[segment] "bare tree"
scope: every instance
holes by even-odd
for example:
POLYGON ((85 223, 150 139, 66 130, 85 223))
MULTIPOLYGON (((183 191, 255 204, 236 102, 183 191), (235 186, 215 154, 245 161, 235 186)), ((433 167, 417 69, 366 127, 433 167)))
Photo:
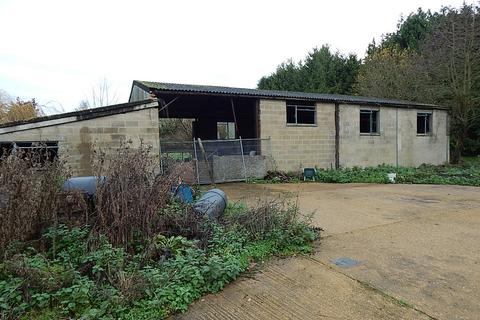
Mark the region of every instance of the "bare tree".
POLYGON ((422 65, 431 77, 430 90, 435 93, 437 102, 451 107, 451 134, 453 143, 452 158, 452 163, 458 163, 464 149, 464 144, 470 129, 480 117, 480 10, 477 6, 464 4, 460 9, 444 9, 444 19, 435 28, 422 49, 422 65))
POLYGON ((117 103, 118 99, 116 92, 112 92, 111 87, 107 79, 103 77, 103 79, 99 81, 96 85, 92 86, 91 91, 91 95, 80 101, 79 105, 75 110, 83 110, 105 106, 117 103))

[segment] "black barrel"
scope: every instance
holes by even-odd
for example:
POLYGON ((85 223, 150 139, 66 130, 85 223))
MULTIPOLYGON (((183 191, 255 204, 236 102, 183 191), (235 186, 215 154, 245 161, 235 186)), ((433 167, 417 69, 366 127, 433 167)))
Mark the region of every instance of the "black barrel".
POLYGON ((211 189, 204 194, 194 205, 194 210, 199 214, 208 216, 209 219, 217 219, 222 215, 226 208, 227 204, 227 198, 226 193, 219 189, 211 189))

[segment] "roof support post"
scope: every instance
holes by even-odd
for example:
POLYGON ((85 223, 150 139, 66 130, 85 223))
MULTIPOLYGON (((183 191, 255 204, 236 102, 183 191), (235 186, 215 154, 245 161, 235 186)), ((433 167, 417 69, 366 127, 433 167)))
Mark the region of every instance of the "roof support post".
POLYGON ((236 133, 237 138, 238 137, 240 136, 239 132, 238 125, 237 121, 236 116, 234 105, 233 98, 230 99, 231 105, 234 121, 236 133))
POLYGON ((399 165, 399 128, 399 110, 397 106, 396 111, 396 154, 396 158, 395 163, 396 161, 396 167, 400 166, 399 165))
POLYGON ((247 182, 247 171, 246 167, 244 151, 243 146, 242 138, 240 136, 239 138, 240 146, 242 159, 244 170, 244 174, 245 182, 247 182))
POLYGON ((335 110, 334 114, 335 122, 335 169, 339 169, 340 167, 340 153, 339 148, 340 140, 339 129, 340 131, 339 125, 340 127, 339 110, 339 104, 335 102, 335 110))

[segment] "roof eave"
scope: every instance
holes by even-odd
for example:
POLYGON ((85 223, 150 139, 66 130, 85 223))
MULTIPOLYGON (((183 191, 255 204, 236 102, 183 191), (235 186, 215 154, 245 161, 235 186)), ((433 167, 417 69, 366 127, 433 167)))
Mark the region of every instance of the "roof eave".
POLYGON ((430 109, 449 110, 449 108, 430 104, 406 103, 384 102, 353 101, 338 99, 320 98, 277 96, 260 95, 239 93, 225 93, 201 91, 179 90, 170 90, 166 89, 150 88, 139 82, 136 83, 143 89, 154 94, 185 95, 217 96, 228 97, 232 97, 232 96, 249 98, 279 100, 290 100, 311 101, 342 104, 352 104, 370 106, 383 106, 416 109, 430 109))
POLYGON ((89 109, 57 114, 46 116, 34 118, 27 120, 23 120, 11 122, 0 124, 0 129, 5 128, 48 121, 61 119, 66 118, 75 117, 77 121, 87 120, 95 118, 102 117, 114 114, 128 112, 132 108, 140 105, 144 105, 155 102, 155 98, 146 100, 125 103, 89 109))

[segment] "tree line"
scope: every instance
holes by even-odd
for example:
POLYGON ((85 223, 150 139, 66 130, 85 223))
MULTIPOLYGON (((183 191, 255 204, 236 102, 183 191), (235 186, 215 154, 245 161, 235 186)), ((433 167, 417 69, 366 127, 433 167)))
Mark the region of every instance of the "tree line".
POLYGON ((362 60, 353 54, 345 55, 331 50, 328 45, 313 49, 304 60, 297 62, 289 60, 279 65, 273 74, 261 78, 258 83, 258 89, 289 90, 310 92, 360 95, 431 103, 450 107, 451 158, 453 163, 458 163, 462 155, 480 155, 480 6, 465 4, 458 8, 445 7, 437 12, 425 11, 420 8, 399 21, 396 31, 383 36, 378 44, 374 40, 368 45, 366 55, 362 60))

